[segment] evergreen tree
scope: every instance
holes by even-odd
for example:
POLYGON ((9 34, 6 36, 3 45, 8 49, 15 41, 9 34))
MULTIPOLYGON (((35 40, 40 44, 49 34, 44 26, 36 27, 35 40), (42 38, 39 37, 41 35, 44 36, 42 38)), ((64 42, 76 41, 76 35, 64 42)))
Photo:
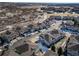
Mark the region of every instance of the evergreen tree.
POLYGON ((55 48, 56 49, 54 44, 51 48, 51 50, 55 52, 55 48))
POLYGON ((61 47, 57 49, 59 50, 57 52, 60 57, 63 53, 63 51, 61 47))

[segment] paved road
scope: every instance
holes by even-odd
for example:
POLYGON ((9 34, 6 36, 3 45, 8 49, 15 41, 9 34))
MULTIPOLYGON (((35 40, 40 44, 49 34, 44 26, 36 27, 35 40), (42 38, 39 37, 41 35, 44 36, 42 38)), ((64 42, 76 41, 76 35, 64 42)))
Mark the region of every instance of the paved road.
POLYGON ((72 17, 76 16, 79 16, 79 14, 75 14, 67 13, 54 13, 52 14, 48 14, 48 17, 53 16, 74 16, 72 17))

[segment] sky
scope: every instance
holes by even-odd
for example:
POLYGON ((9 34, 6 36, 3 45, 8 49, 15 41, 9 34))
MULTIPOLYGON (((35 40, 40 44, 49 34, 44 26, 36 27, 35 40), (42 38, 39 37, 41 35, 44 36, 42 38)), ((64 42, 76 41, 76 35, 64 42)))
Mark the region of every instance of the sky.
POLYGON ((79 3, 79 0, 0 0, 0 2, 30 2, 39 3, 37 2, 44 3, 79 3))

